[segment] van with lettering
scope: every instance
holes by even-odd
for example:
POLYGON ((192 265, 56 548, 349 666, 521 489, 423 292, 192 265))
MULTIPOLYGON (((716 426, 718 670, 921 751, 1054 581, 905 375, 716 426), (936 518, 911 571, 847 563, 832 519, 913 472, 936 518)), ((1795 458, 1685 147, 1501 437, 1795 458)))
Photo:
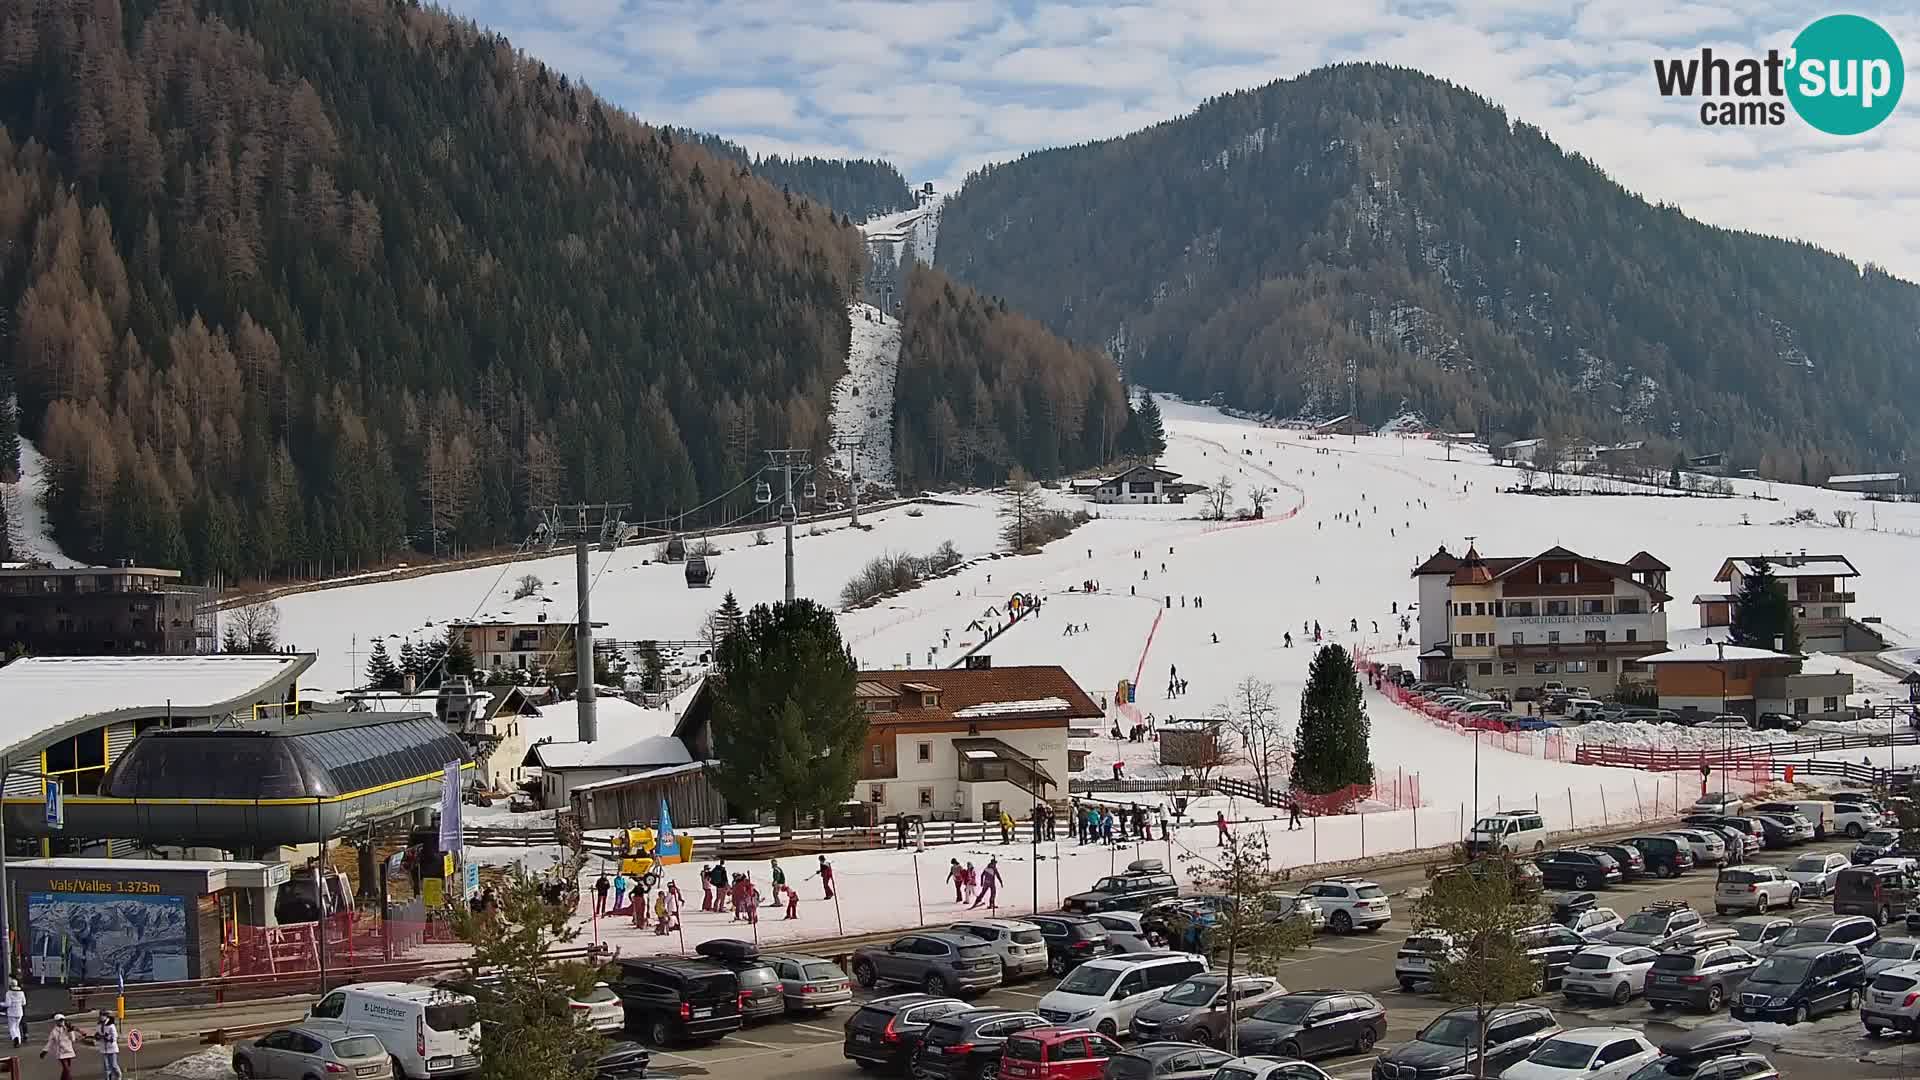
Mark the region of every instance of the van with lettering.
POLYGON ((477 1072, 480 1065, 480 1031, 476 1000, 471 996, 437 988, 393 981, 352 984, 329 992, 309 1009, 307 1021, 341 1023, 351 1030, 376 1035, 392 1058, 394 1076, 408 1080, 438 1080, 477 1072))

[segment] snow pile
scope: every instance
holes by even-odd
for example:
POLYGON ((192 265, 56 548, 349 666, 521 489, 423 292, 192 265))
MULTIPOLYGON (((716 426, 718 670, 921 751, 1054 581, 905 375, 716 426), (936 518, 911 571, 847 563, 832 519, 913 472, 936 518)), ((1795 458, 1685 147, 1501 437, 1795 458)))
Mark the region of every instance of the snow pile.
POLYGON ((1836 735, 1885 735, 1888 724, 1883 720, 1829 721, 1815 720, 1796 732, 1659 724, 1596 721, 1568 729, 1581 743, 1658 750, 1718 750, 1723 748, 1806 742, 1810 745, 1819 738, 1836 735))
POLYGON ((167 1065, 158 1072, 161 1077, 182 1080, 233 1080, 235 1074, 232 1067, 232 1051, 230 1047, 216 1046, 197 1051, 167 1065))
POLYGON ((1880 660, 1911 671, 1920 671, 1920 646, 1886 650, 1878 655, 1880 660))
MULTIPOLYGON (((892 414, 901 340, 901 327, 898 319, 889 317, 870 304, 849 305, 852 333, 846 372, 831 392, 830 430, 836 438, 858 438, 863 444, 852 452, 856 460, 859 480, 863 488, 870 483, 891 488, 895 485, 892 414)), ((847 461, 836 454, 835 471, 846 469, 847 461)))
POLYGON ((76 567, 84 564, 67 556, 52 538, 41 501, 47 484, 50 464, 30 440, 23 436, 19 438, 20 479, 12 484, 0 484, 0 497, 4 502, 11 533, 13 557, 18 561, 41 560, 55 567, 76 567))

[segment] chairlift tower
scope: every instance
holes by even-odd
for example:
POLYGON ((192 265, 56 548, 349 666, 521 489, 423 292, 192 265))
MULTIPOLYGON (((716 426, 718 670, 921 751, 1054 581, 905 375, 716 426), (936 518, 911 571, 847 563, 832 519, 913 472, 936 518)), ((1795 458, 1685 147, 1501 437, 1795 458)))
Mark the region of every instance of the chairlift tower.
MULTIPOLYGON (((794 475, 809 476, 815 467, 810 463, 810 451, 795 449, 765 450, 768 457, 766 469, 781 474, 784 479, 783 498, 778 512, 785 532, 785 601, 790 604, 795 598, 794 541, 794 525, 797 519, 797 511, 794 500, 794 475)), ((768 487, 764 482, 756 487, 756 497, 763 493, 770 496, 759 501, 769 502, 771 493, 764 490, 768 487)))
POLYGON ((541 508, 541 519, 534 535, 545 540, 549 548, 564 538, 574 542, 578 601, 575 637, 575 664, 578 740, 587 744, 597 740, 596 684, 594 674, 594 647, 590 605, 591 576, 589 566, 589 551, 596 544, 606 545, 609 551, 629 534, 632 528, 620 515, 630 504, 579 504, 551 504, 541 508))
POLYGON ((855 528, 859 528, 858 454, 866 445, 866 437, 856 435, 835 437, 832 445, 836 452, 845 451, 848 456, 848 471, 851 506, 850 525, 855 528))

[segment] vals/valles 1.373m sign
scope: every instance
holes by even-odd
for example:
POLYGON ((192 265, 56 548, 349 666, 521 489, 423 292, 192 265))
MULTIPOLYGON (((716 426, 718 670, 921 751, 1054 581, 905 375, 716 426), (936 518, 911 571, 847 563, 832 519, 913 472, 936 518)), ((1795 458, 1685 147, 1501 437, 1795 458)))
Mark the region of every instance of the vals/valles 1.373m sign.
POLYGON ((1788 50, 1770 49, 1762 56, 1728 58, 1704 47, 1697 56, 1654 59, 1655 82, 1663 97, 1700 97, 1699 122, 1708 126, 1776 126, 1785 124, 1789 108, 1812 128, 1833 135, 1857 135, 1875 128, 1894 111, 1904 88, 1904 64, 1897 42, 1872 19, 1843 13, 1819 19, 1801 31, 1788 50))

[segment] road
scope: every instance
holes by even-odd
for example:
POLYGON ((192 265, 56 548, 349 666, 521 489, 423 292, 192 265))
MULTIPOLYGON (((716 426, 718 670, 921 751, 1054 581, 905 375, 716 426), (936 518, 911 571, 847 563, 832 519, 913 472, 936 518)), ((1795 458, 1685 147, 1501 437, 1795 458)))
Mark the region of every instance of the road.
MULTIPOLYGON (((655 1051, 653 1071, 658 1075, 746 1080, 777 1074, 785 1080, 845 1080, 858 1074, 841 1055, 844 1009, 821 1019, 761 1024, 711 1045, 655 1051)), ((1369 991, 1387 1006, 1390 1024, 1381 1050, 1407 1039, 1448 1006, 1433 995, 1401 993, 1392 973, 1393 955, 1408 933, 1406 905, 1400 904, 1393 922, 1378 932, 1342 938, 1323 933, 1312 946, 1282 961, 1278 974, 1293 989, 1337 988, 1369 991)), ((1920 1045, 1867 1040, 1853 1014, 1831 1016, 1768 1039, 1772 1059, 1786 1080, 1847 1080, 1912 1076, 1920 1069, 1920 1045)), ((1569 1027, 1595 1023, 1640 1025, 1655 1041, 1719 1017, 1661 1014, 1659 1021, 1638 1001, 1622 1007, 1595 1005, 1570 1006, 1555 993, 1539 997, 1569 1027)), ((1698 871, 1674 881, 1644 880, 1600 892, 1601 903, 1627 914, 1657 899, 1686 899, 1704 912, 1712 912, 1713 871, 1698 871)), ((978 1004, 1033 1009, 1052 984, 1044 977, 982 994, 978 1004)), ((1370 1074, 1372 1054, 1325 1059, 1318 1063, 1340 1080, 1361 1080, 1370 1074)), ((1783 864, 1806 852, 1848 849, 1851 844, 1817 844, 1763 854, 1754 861, 1783 864)), ((1422 881, 1419 870, 1378 874, 1375 880, 1395 894, 1422 881)), ((1828 913, 1830 903, 1807 899, 1793 916, 1828 913)))

